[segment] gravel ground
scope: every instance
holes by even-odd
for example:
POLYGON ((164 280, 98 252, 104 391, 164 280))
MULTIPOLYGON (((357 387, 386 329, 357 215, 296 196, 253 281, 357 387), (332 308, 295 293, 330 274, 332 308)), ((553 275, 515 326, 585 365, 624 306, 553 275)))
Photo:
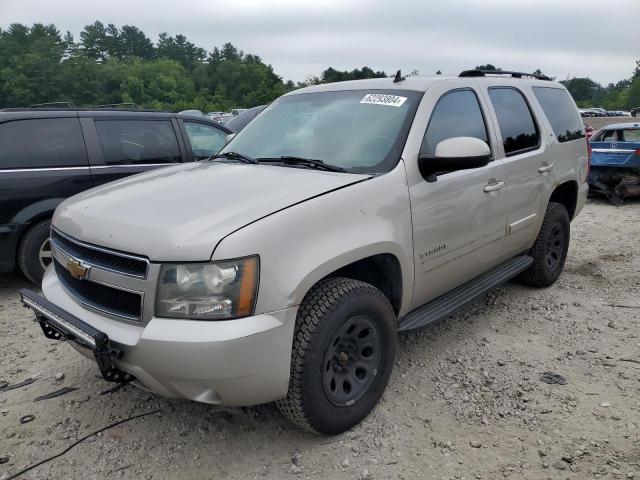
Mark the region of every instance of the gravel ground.
POLYGON ((8 276, 0 287, 0 386, 33 378, 33 384, 3 392, 0 387, 0 479, 8 479, 20 469, 60 452, 81 437, 121 419, 157 409, 161 412, 135 419, 92 436, 61 457, 22 475, 26 479, 164 479, 187 478, 209 479, 290 478, 337 479, 493 479, 505 477, 533 479, 640 478, 640 201, 617 207, 598 201, 589 203, 573 225, 573 236, 566 270, 555 286, 541 291, 510 282, 431 329, 401 337, 396 365, 382 402, 363 423, 351 431, 335 437, 318 437, 299 430, 286 422, 272 406, 241 409, 215 407, 184 401, 167 400, 130 386, 105 394, 111 386, 97 377, 97 368, 66 345, 45 339, 29 312, 20 307, 15 289, 27 285, 18 275, 8 276), (34 398, 64 387, 77 387, 75 391, 53 399, 34 402, 34 398), (548 384, 542 381, 545 371, 560 375, 566 384, 548 384), (20 417, 34 415, 32 422, 20 424, 20 417))
POLYGON ((640 117, 586 117, 582 119, 584 123, 591 126, 596 130, 601 128, 607 125, 617 123, 640 123, 640 117))

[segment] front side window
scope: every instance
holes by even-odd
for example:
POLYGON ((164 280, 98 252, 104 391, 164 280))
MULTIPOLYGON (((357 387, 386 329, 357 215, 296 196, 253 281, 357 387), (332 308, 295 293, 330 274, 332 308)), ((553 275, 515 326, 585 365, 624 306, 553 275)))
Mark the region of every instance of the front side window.
POLYGON ((227 134, 223 131, 217 128, 205 124, 193 122, 183 122, 191 145, 194 158, 198 160, 210 157, 218 152, 224 145, 226 140, 227 134))
POLYGON ((493 106, 496 113, 502 137, 505 153, 507 156, 514 155, 535 149, 539 146, 540 137, 538 129, 528 105, 522 93, 514 88, 496 87, 489 89, 489 95, 493 106))
POLYGON ((390 170, 398 163, 402 149, 422 93, 408 90, 351 90, 287 95, 276 100, 251 122, 222 150, 221 154, 233 152, 258 160, 266 158, 295 157, 316 160, 339 167, 353 173, 382 173, 390 170))
POLYGON ((533 87, 534 93, 550 123, 555 135, 560 143, 580 139, 584 140, 584 127, 574 104, 567 91, 563 89, 544 87, 533 87))
POLYGON ((83 166, 88 164, 84 142, 79 120, 75 118, 55 118, 51 119, 35 119, 12 121, 0 124, 0 169, 43 168, 53 168, 83 166))
POLYGON ((470 90, 459 90, 444 94, 435 106, 420 149, 420 154, 434 155, 438 143, 453 137, 473 137, 481 140, 488 144, 488 135, 483 115, 477 98, 474 92, 470 90))
POLYGON ((180 162, 180 152, 175 132, 172 123, 167 120, 96 120, 95 124, 102 149, 105 163, 109 165, 169 163, 180 162))

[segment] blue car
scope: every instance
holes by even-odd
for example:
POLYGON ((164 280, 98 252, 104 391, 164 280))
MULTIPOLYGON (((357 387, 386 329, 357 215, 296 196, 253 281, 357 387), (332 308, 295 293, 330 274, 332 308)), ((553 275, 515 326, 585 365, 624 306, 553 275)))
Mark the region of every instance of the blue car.
POLYGON ((613 202, 617 204, 621 203, 625 198, 640 197, 640 123, 623 123, 606 126, 594 134, 590 139, 590 161, 591 167, 588 180, 590 187, 590 191, 603 194, 613 202))

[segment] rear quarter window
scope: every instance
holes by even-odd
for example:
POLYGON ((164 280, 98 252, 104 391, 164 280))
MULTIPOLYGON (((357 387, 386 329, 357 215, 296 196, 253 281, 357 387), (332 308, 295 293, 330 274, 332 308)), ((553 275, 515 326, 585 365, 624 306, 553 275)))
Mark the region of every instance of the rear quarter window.
POLYGON ((53 118, 51 119, 34 119, 11 121, 0 124, 0 169, 53 168, 81 166, 87 166, 87 156, 80 124, 78 118, 53 118))
POLYGON ((567 91, 563 89, 544 87, 533 87, 534 93, 550 123, 554 133, 560 143, 580 139, 584 139, 584 128, 575 106, 567 91))

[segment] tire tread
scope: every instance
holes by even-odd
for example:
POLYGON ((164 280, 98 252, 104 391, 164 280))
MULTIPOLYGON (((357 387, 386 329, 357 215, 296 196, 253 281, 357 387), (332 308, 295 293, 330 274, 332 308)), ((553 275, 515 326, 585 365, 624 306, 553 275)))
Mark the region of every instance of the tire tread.
MULTIPOLYGON (((303 390, 304 377, 308 374, 305 370, 305 358, 312 345, 315 334, 321 326, 323 318, 331 312, 338 302, 348 296, 357 295, 367 292, 376 294, 386 298, 377 288, 365 282, 341 277, 331 277, 322 280, 308 292, 300 306, 295 325, 292 350, 289 386, 287 396, 283 399, 276 401, 276 406, 288 420, 313 433, 320 434, 321 430, 318 426, 314 426, 307 410, 303 390)), ((392 308, 387 299, 388 307, 392 312, 392 308)))

